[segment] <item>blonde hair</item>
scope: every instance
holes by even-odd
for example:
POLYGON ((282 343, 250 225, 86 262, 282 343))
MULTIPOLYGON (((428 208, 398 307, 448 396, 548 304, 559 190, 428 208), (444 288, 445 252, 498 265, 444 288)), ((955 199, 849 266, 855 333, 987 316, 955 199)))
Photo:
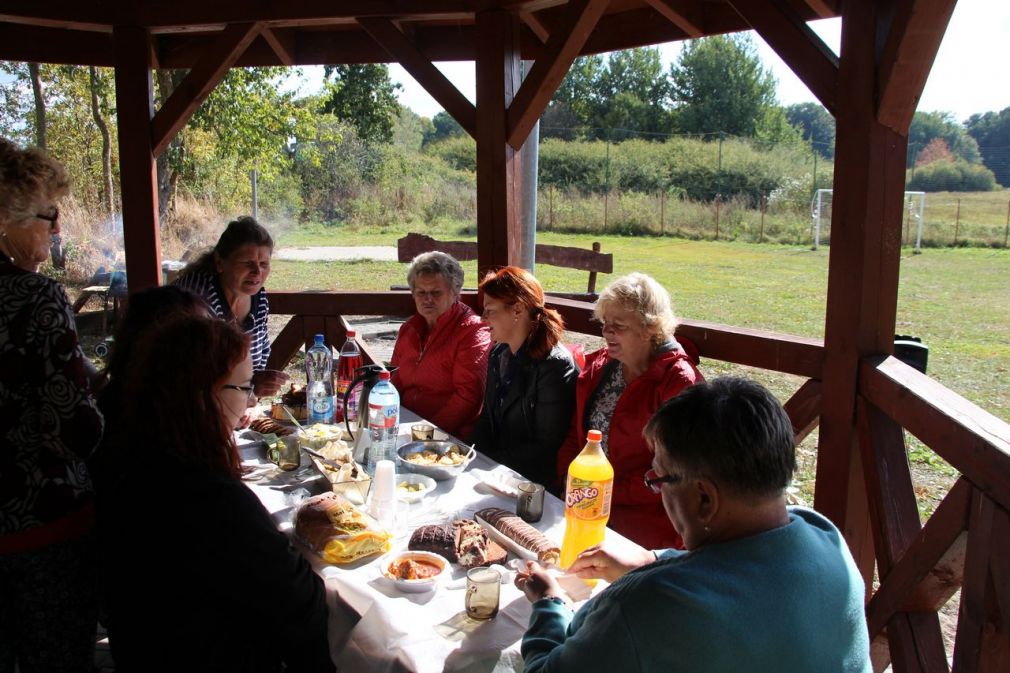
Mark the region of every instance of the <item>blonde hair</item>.
POLYGON ((654 278, 641 273, 635 272, 617 279, 608 285, 601 293, 594 308, 594 318, 601 320, 604 313, 611 307, 617 307, 635 313, 648 333, 654 346, 658 346, 672 337, 678 325, 677 319, 673 311, 669 293, 654 278))
POLYGON ((37 148, 21 149, 6 139, 0 137, 0 223, 15 223, 35 215, 36 204, 42 198, 58 199, 69 192, 69 177, 65 168, 43 151, 37 148))

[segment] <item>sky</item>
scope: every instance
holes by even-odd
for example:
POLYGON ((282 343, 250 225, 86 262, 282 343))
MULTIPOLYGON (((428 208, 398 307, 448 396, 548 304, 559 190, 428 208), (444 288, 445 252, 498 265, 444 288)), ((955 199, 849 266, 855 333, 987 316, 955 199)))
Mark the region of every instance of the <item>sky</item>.
MULTIPOLYGON (((975 112, 998 111, 1010 106, 1010 52, 1006 49, 1010 38, 1010 0, 959 0, 956 6, 918 107, 920 111, 949 111, 961 122, 975 112)), ((758 50, 764 64, 778 80, 778 99, 783 106, 816 99, 769 46, 757 37, 758 50)), ((432 117, 443 108, 399 65, 390 64, 390 77, 403 86, 398 95, 399 101, 421 116, 432 117)), ((444 62, 435 64, 469 100, 475 100, 475 78, 473 62, 444 62)), ((837 53, 839 48, 841 24, 839 18, 810 23, 813 30, 837 53)), ((319 90, 323 68, 303 68, 306 77, 301 89, 305 93, 319 90)), ((675 60, 683 43, 676 42, 659 45, 663 61, 667 66, 675 60)))

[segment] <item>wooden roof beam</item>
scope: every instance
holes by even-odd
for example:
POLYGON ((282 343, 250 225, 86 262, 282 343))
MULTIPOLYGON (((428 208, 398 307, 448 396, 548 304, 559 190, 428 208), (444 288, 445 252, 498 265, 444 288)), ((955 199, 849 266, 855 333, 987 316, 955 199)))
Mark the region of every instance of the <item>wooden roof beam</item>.
POLYGON ((156 114, 151 123, 151 145, 156 158, 164 151, 172 140, 240 56, 259 34, 262 28, 261 23, 239 23, 229 25, 214 42, 210 44, 198 63, 194 66, 156 114))
POLYGON ((358 22, 364 30, 411 74, 425 89, 460 125, 472 138, 477 136, 476 108, 414 45, 390 20, 382 18, 372 18, 360 17, 358 22))
POLYGON ((533 12, 523 11, 519 11, 519 18, 542 43, 546 43, 551 33, 541 20, 533 12))
POLYGON ((902 0, 896 3, 896 8, 878 65, 879 92, 877 110, 877 121, 899 133, 906 135, 930 70, 957 0, 902 0))
POLYGON ((838 58, 831 50, 794 10, 782 0, 729 0, 740 16, 746 20, 790 67, 831 114, 836 114, 838 89, 838 58))
POLYGON ((283 29, 264 27, 261 31, 261 37, 270 47, 282 64, 289 67, 296 65, 296 44, 293 34, 289 31, 283 29))
POLYGON ((837 16, 839 12, 838 8, 839 0, 802 0, 819 18, 828 18, 837 16))
POLYGON ((704 36, 704 31, 702 27, 702 14, 699 4, 687 0, 646 0, 647 4, 683 31, 689 38, 698 38, 704 36))
POLYGON ((509 107, 507 114, 507 143, 517 150, 521 148, 526 138, 571 66, 611 0, 571 0, 560 20, 509 107))

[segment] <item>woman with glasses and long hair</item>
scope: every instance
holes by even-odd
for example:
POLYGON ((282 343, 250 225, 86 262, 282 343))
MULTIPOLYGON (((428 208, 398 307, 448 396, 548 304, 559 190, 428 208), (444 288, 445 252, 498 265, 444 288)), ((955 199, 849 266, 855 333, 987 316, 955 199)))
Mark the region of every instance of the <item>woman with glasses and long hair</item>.
POLYGON ((615 471, 609 526, 638 543, 651 548, 679 546, 680 540, 663 511, 659 496, 643 486, 640 476, 650 463, 651 455, 642 436, 642 428, 661 403, 703 379, 697 366, 698 360, 673 336, 677 323, 667 291, 651 277, 640 273, 633 273, 613 281, 602 291, 594 309, 594 316, 601 324, 606 346, 590 354, 576 384, 576 407, 569 433, 559 452, 557 470, 560 485, 564 487, 569 465, 583 447, 588 430, 599 430, 603 435, 602 445, 615 471))
POLYGON ((864 610, 865 585, 841 534, 829 520, 813 510, 786 506, 786 490, 795 469, 794 435, 790 420, 776 398, 761 385, 745 379, 727 377, 696 385, 662 405, 645 427, 644 435, 653 452, 649 469, 638 477, 644 488, 660 497, 669 521, 681 534, 686 550, 650 551, 642 547, 601 545, 582 553, 569 570, 583 578, 604 578, 612 584, 575 613, 555 576, 532 562, 515 582, 533 603, 531 618, 521 647, 526 672, 692 671, 699 673, 770 673, 780 671, 870 673, 869 642, 864 610))
POLYGON ((0 670, 90 670, 93 663, 97 609, 92 531, 94 520, 93 488, 85 462, 102 436, 103 422, 91 390, 101 379, 80 349, 71 305, 61 285, 38 271, 49 255, 51 237, 61 231, 57 201, 69 192, 69 179, 64 167, 37 148, 23 150, 0 138, 0 564, 0 670))
POLYGON ((458 261, 446 253, 435 251, 421 254, 414 258, 408 270, 407 279, 418 312, 401 326, 391 358, 391 366, 399 368, 392 374, 392 381, 400 395, 402 405, 459 438, 465 438, 470 432, 480 413, 487 370, 487 358, 490 345, 488 330, 471 308, 459 300, 465 274, 458 261))
POLYGON ((527 479, 553 487, 558 448, 565 437, 574 406, 575 382, 579 372, 569 352, 560 342, 565 323, 556 310, 546 308, 543 288, 533 275, 521 268, 509 266, 487 274, 479 287, 479 300, 482 305, 482 319, 488 326, 495 345, 490 352, 483 408, 478 422, 467 441, 476 444, 484 454, 520 473, 527 479))
POLYGON ((110 642, 117 669, 152 671, 206 670, 211 671, 333 671, 327 639, 327 611, 322 581, 284 535, 258 499, 241 480, 242 470, 232 431, 254 393, 254 373, 248 337, 232 325, 215 318, 185 316, 146 333, 136 348, 124 385, 122 423, 130 443, 114 442, 110 447, 99 516, 110 642))
POLYGON ((250 337, 251 351, 254 367, 254 386, 258 397, 275 395, 289 377, 285 373, 267 369, 267 363, 271 350, 268 328, 269 306, 265 285, 270 273, 274 242, 268 231, 253 218, 245 216, 228 223, 213 249, 203 254, 185 268, 174 284, 193 292, 202 298, 215 315, 238 326, 250 337))

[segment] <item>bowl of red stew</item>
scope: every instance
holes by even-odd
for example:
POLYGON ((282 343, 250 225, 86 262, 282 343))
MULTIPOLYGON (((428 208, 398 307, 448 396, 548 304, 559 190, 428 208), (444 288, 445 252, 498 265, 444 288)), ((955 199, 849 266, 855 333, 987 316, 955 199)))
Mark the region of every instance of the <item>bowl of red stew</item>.
POLYGON ((394 583, 399 590, 408 593, 418 593, 433 590, 437 585, 439 580, 449 567, 449 562, 441 556, 435 553, 420 551, 409 551, 393 555, 384 561, 383 574, 394 583))

